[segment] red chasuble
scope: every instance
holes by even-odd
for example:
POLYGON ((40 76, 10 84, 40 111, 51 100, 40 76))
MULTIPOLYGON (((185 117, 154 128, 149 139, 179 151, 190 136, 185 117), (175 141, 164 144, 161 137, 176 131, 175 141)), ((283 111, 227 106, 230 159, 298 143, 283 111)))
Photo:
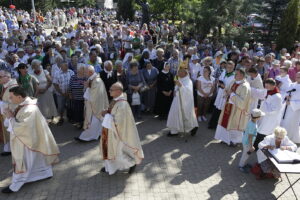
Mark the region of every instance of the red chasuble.
MULTIPOLYGON (((221 124, 222 127, 227 128, 229 119, 231 115, 233 104, 229 103, 229 98, 228 96, 224 109, 225 109, 224 112, 221 124)), ((231 88, 232 91, 235 92, 236 92, 237 89, 240 84, 234 83, 231 88)))
MULTIPOLYGON (((101 134, 102 141, 102 145, 103 159, 106 160, 108 159, 108 129, 104 127, 102 127, 102 136, 101 134)), ((112 113, 111 112, 115 104, 119 101, 126 101, 122 99, 116 101, 114 100, 112 100, 110 104, 108 109, 108 113, 112 113)))

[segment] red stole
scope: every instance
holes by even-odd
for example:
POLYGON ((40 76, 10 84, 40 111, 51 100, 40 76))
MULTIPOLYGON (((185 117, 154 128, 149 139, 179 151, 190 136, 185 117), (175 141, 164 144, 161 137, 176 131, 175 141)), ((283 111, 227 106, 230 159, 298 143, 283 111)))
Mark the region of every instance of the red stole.
MULTIPOLYGON (((102 146, 103 160, 108 160, 108 129, 104 127, 102 127, 102 131, 101 140, 102 146)), ((121 99, 116 101, 114 100, 112 100, 110 104, 108 109, 108 113, 110 114, 115 104, 120 101, 127 101, 123 99, 121 99)))
POLYGON ((279 87, 275 87, 273 90, 267 91, 267 94, 266 99, 270 94, 271 96, 280 92, 278 88, 279 87))
MULTIPOLYGON (((226 104, 225 104, 223 117, 221 122, 221 126, 225 128, 227 128, 229 119, 231 115, 233 104, 229 103, 228 100, 229 102, 229 98, 228 96, 227 100, 226 104)), ((237 89, 240 84, 234 83, 231 88, 232 91, 235 92, 236 92, 237 89)))

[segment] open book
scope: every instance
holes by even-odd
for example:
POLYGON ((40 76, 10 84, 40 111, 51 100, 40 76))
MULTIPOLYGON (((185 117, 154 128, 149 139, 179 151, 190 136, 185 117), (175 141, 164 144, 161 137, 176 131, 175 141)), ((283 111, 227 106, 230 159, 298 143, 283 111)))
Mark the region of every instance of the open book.
POLYGON ((270 150, 269 148, 269 151, 279 164, 280 163, 289 163, 293 164, 300 163, 300 155, 297 153, 291 151, 278 149, 270 150))

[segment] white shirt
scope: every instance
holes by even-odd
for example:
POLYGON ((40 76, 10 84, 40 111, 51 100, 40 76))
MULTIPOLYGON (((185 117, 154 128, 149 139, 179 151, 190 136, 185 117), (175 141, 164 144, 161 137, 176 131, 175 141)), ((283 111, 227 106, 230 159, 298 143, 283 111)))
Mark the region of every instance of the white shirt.
POLYGON ((148 51, 150 55, 150 60, 153 60, 157 58, 156 51, 157 50, 153 49, 151 51, 147 48, 145 49, 144 49, 142 53, 145 53, 143 52, 148 51))
POLYGON ((131 49, 132 47, 132 42, 131 44, 132 39, 133 39, 131 35, 129 35, 124 39, 126 40, 124 44, 124 48, 127 49, 131 49), (129 41, 131 42, 128 42, 129 41))
MULTIPOLYGON (((201 90, 202 88, 203 92, 208 93, 210 93, 211 90, 214 84, 215 78, 211 77, 210 76, 210 80, 205 79, 204 76, 200 76, 197 80, 198 81, 201 83, 201 90)), ((197 90, 197 94, 202 97, 204 96, 203 94, 198 91, 197 90)), ((214 94, 210 94, 210 96, 208 97, 210 97, 214 94)))
POLYGON ((189 65, 191 78, 193 82, 196 81, 199 76, 201 76, 202 72, 201 71, 201 65, 199 63, 193 64, 195 63, 190 63, 189 65))

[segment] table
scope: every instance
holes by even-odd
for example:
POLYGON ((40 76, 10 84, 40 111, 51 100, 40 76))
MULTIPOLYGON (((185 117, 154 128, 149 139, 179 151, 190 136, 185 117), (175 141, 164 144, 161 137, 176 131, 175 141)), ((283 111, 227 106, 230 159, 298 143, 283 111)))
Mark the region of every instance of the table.
POLYGON ((294 185, 300 180, 300 176, 294 183, 291 183, 287 174, 289 173, 294 174, 300 174, 300 163, 298 164, 284 164, 278 163, 276 159, 273 156, 268 150, 263 150, 263 152, 274 165, 278 170, 280 173, 284 173, 288 181, 290 186, 279 195, 276 199, 278 199, 285 193, 290 189, 292 189, 293 192, 297 200, 298 200, 297 196, 293 188, 293 184, 294 185))

